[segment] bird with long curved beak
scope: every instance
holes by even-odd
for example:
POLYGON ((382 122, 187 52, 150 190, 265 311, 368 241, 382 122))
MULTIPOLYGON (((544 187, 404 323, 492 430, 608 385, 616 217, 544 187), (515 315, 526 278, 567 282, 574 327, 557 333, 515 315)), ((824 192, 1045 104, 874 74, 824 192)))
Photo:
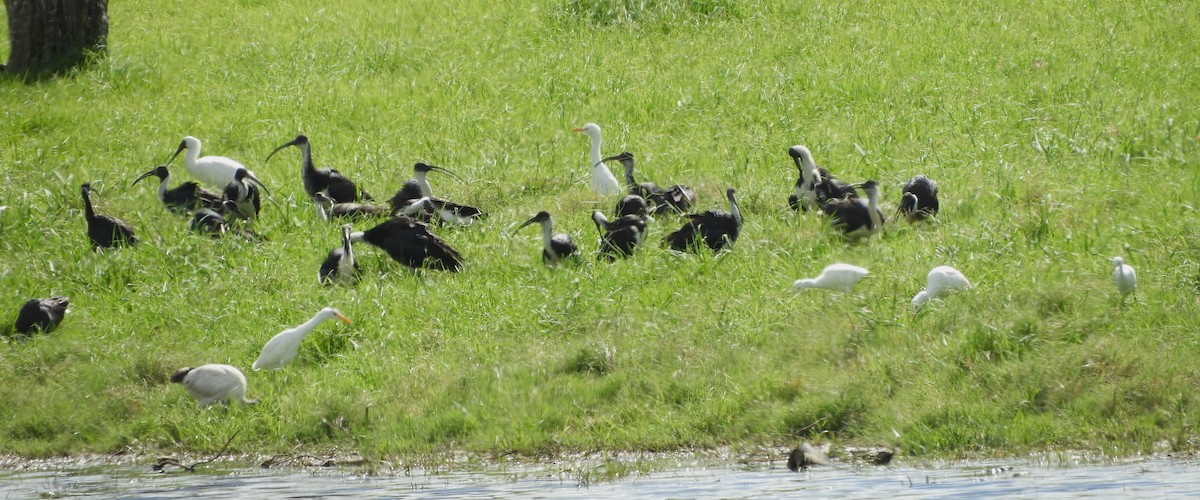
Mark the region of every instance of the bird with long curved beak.
POLYGON ((535 222, 541 225, 543 234, 543 262, 547 265, 553 266, 566 258, 572 257, 576 254, 577 248, 570 235, 565 233, 553 233, 553 223, 549 212, 541 211, 512 231, 515 232, 535 222))
POLYGON ((261 210, 261 197, 257 190, 260 188, 269 195, 269 190, 246 169, 242 168, 235 173, 234 180, 225 186, 223 193, 224 199, 232 201, 237 204, 238 212, 248 218, 256 218, 261 210))
POLYGON ((445 222, 457 225, 471 225, 476 221, 486 217, 486 213, 476 207, 453 202, 434 196, 426 173, 436 171, 462 181, 454 172, 444 168, 417 162, 414 166, 414 179, 406 182, 391 200, 393 211, 425 221, 445 222))
POLYGON ((209 186, 223 189, 228 183, 233 182, 237 170, 246 168, 244 165, 230 158, 219 156, 211 156, 199 157, 202 145, 198 139, 192 136, 186 136, 181 142, 176 151, 163 163, 169 165, 180 152, 187 151, 184 158, 185 167, 190 174, 209 186))
POLYGON ((353 283, 359 266, 353 251, 351 235, 353 227, 349 224, 343 224, 342 229, 342 246, 329 251, 326 258, 321 265, 318 272, 318 283, 323 284, 335 284, 348 285, 353 283))
POLYGON ((310 198, 314 198, 318 192, 323 192, 336 203, 350 203, 365 199, 370 200, 371 196, 364 191, 360 191, 355 183, 337 170, 329 168, 316 168, 313 162, 310 149, 310 142, 306 135, 298 135, 295 139, 276 148, 269 154, 264 162, 268 161, 277 152, 288 147, 294 146, 301 150, 302 156, 301 175, 305 191, 310 198))
POLYGON ((164 165, 160 165, 136 178, 131 187, 146 178, 153 176, 161 179, 156 193, 160 201, 168 210, 177 213, 185 213, 202 208, 215 210, 219 208, 222 200, 221 195, 205 188, 195 182, 189 181, 182 183, 174 188, 169 188, 169 180, 170 174, 168 168, 164 165))

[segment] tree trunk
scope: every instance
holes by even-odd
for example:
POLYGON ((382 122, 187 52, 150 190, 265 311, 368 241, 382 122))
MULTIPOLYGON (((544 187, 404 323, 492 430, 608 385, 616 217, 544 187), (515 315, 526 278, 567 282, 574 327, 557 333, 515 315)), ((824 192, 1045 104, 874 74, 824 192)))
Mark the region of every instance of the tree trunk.
POLYGON ((107 11, 108 0, 5 0, 8 19, 10 50, 6 71, 29 76, 37 76, 59 73, 83 63, 93 54, 103 55, 107 49, 108 20, 107 11))

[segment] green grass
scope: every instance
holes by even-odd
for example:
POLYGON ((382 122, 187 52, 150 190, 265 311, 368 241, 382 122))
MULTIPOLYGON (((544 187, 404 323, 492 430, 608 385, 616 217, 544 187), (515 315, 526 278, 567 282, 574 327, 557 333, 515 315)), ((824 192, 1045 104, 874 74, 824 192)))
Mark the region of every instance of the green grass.
MULTIPOLYGON (((56 333, 0 344, 0 452, 30 456, 131 451, 215 453, 237 431, 231 452, 349 449, 371 457, 418 456, 452 450, 536 455, 598 450, 662 450, 792 444, 802 439, 893 446, 912 456, 1075 448, 1122 454, 1148 450, 1164 440, 1178 450, 1196 447, 1200 265, 1200 49, 1200 5, 1193 2, 861 2, 589 1, 388 3, 245 0, 226 3, 133 0, 111 4, 110 56, 75 74, 34 84, 0 80, 0 219, 0 305, 7 325, 24 299, 55 293, 72 296, 72 311, 56 333), (348 174, 380 197, 389 196, 420 160, 452 169, 469 182, 435 177, 438 194, 484 207, 492 215, 481 227, 440 231, 468 261, 462 273, 409 273, 370 248, 360 248, 366 278, 353 289, 317 287, 315 269, 339 239, 338 226, 318 221, 300 186, 298 153, 291 149, 264 163, 267 153, 302 131, 312 139, 315 161, 348 174), (734 250, 719 255, 682 256, 650 245, 629 261, 597 263, 590 210, 612 208, 587 189, 587 139, 568 130, 589 120, 605 127, 605 152, 634 151, 644 179, 697 186, 701 208, 723 207, 722 190, 737 187, 747 223, 734 250), (204 140, 204 153, 235 157, 253 169, 275 194, 256 227, 268 242, 213 241, 187 233, 185 219, 161 210, 150 187, 129 182, 167 157, 188 133, 204 140), (849 181, 877 179, 893 208, 903 179, 923 172, 941 183, 943 210, 938 225, 895 227, 866 244, 845 245, 815 216, 797 216, 785 207, 796 173, 785 151, 792 144, 808 144, 818 161, 849 181), (166 379, 176 368, 212 362, 242 366, 259 406, 202 409, 166 379), (248 372, 263 342, 331 304, 354 324, 325 323, 305 342, 296 363, 279 372, 248 372), (145 242, 135 249, 93 254, 87 247, 78 186, 91 181, 99 211, 127 219, 145 242), (545 269, 534 229, 509 236, 509 229, 544 208, 590 255, 580 266, 545 269), (793 296, 789 284, 838 260, 868 267, 874 275, 851 297, 812 291, 793 296), (907 308, 929 269, 943 263, 960 268, 977 287, 913 314, 907 308), (1123 255, 1141 277, 1136 300, 1119 310, 1106 257, 1123 255)), ((650 230, 654 244, 680 221, 664 216, 650 230)))

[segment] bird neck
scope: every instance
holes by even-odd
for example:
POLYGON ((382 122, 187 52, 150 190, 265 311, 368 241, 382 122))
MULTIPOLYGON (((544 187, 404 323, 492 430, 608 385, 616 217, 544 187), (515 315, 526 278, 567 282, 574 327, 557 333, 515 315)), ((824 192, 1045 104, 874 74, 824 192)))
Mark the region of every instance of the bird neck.
POLYGON ((590 154, 592 167, 594 167, 602 162, 603 158, 601 154, 601 136, 598 134, 591 136, 591 150, 590 154))
POLYGON ((353 253, 352 240, 352 234, 349 229, 343 229, 343 252, 344 258, 348 259, 350 263, 354 264, 355 258, 353 253))
POLYGON ((742 216, 735 198, 730 197, 729 202, 730 212, 736 222, 740 226, 742 222, 742 216))
POLYGON ((545 249, 551 249, 552 237, 553 237, 552 230, 553 229, 551 220, 541 223, 543 238, 543 245, 545 249))
POLYGON ((294 328, 294 334, 303 337, 310 333, 322 322, 331 318, 323 312, 319 312, 313 317, 304 323, 294 328))
POLYGON ((85 190, 82 194, 84 205, 86 218, 90 220, 95 218, 95 215, 92 204, 89 197, 89 195, 85 190))
POLYGON ((796 159, 802 177, 806 183, 820 182, 819 174, 815 165, 811 158, 803 157, 796 159))
POLYGON ((633 189, 638 185, 635 179, 632 166, 625 166, 624 170, 624 174, 625 180, 629 188, 633 189))
POLYGON ((310 146, 308 143, 303 143, 298 145, 299 148, 302 154, 302 175, 307 174, 310 172, 315 171, 315 166, 312 160, 310 146))
POLYGON ((926 290, 921 290, 912 300, 911 306, 918 307, 925 304, 929 301, 931 297, 930 293, 926 290))
POLYGON ((329 210, 325 206, 325 204, 321 201, 314 199, 314 203, 316 207, 317 213, 321 220, 326 221, 330 220, 329 210))
POLYGON ((420 187, 422 196, 427 197, 433 197, 431 187, 427 180, 427 172, 418 172, 414 174, 415 179, 420 187))
POLYGON ((165 202, 167 193, 169 188, 169 175, 163 177, 160 181, 160 183, 157 189, 157 193, 160 201, 165 202))
POLYGON ((817 286, 816 279, 799 279, 794 284, 794 289, 804 289, 813 288, 817 286))
POLYGON ((364 241, 365 235, 364 231, 358 231, 350 233, 350 240, 353 242, 360 242, 364 241))

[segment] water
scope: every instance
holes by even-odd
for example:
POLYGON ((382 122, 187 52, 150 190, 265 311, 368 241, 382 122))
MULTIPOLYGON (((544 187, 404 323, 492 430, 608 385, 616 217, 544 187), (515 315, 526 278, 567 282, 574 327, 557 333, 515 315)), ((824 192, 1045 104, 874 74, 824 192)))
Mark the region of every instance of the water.
POLYGON ((1112 463, 1053 466, 1027 460, 899 464, 884 467, 845 465, 818 467, 797 473, 788 472, 781 461, 756 464, 721 464, 679 463, 649 472, 632 471, 617 479, 589 479, 603 474, 604 464, 587 465, 587 470, 550 464, 492 466, 487 470, 379 470, 369 473, 355 467, 237 468, 203 465, 197 474, 180 471, 154 472, 150 465, 117 465, 27 464, 15 469, 0 470, 0 498, 76 498, 80 497, 123 498, 264 498, 309 497, 332 498, 457 497, 484 498, 507 497, 534 498, 698 498, 827 497, 854 498, 909 497, 932 498, 997 497, 1054 498, 1103 497, 1194 497, 1200 494, 1200 463, 1195 459, 1156 458, 1112 463))

